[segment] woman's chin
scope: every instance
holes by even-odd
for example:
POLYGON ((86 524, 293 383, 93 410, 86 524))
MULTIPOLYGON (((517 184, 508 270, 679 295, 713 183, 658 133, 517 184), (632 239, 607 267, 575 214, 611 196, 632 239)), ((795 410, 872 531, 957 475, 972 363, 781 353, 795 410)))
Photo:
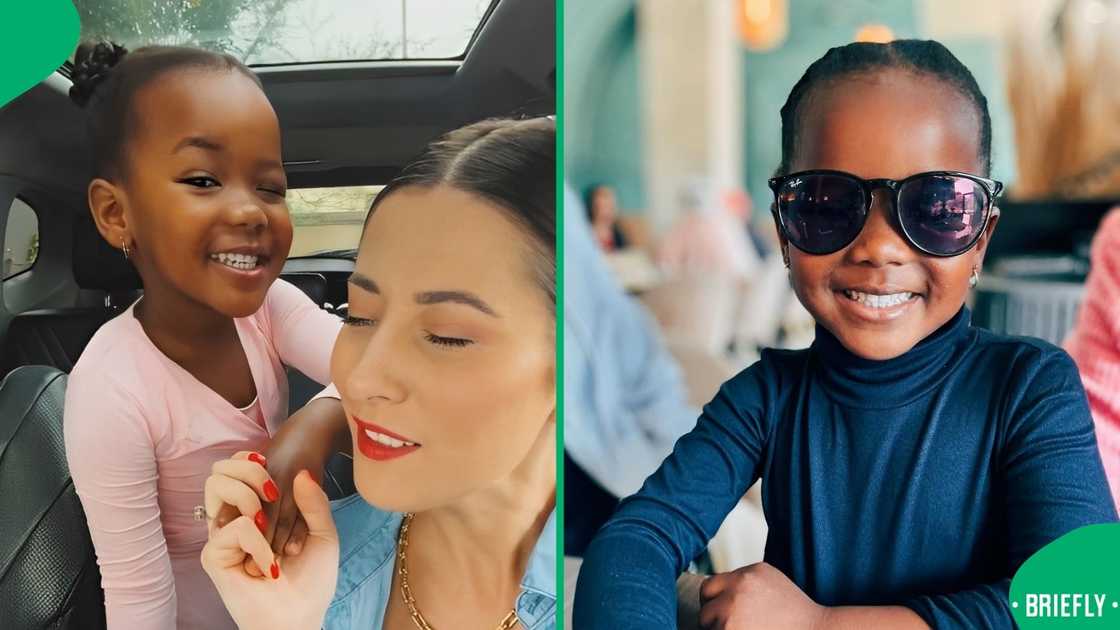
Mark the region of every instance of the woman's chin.
POLYGON ((387 512, 402 513, 411 513, 422 512, 439 506, 427 498, 422 491, 400 480, 389 480, 389 483, 363 483, 360 478, 356 478, 355 483, 358 493, 366 502, 380 510, 387 512))

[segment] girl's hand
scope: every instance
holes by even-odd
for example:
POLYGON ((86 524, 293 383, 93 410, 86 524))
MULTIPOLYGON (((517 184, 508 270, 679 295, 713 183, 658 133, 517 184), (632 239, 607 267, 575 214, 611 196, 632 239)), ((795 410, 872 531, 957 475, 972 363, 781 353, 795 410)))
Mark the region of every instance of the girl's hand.
MULTIPOLYGON (((296 476, 302 471, 307 470, 314 479, 321 482, 326 464, 335 453, 350 451, 351 440, 344 411, 336 398, 321 398, 313 401, 290 416, 273 438, 265 454, 268 459, 258 456, 274 479, 280 492, 280 500, 265 504, 264 510, 267 523, 266 538, 275 554, 286 556, 299 554, 307 535, 307 527, 293 499, 292 485, 296 476)), ((233 505, 225 505, 217 513, 216 521, 220 527, 241 515, 233 505)), ((251 564, 245 567, 252 572, 251 564)))
POLYGON ((276 495, 267 486, 274 483, 262 465, 248 459, 249 453, 239 453, 233 459, 218 461, 206 483, 205 502, 207 513, 215 513, 223 503, 236 506, 241 516, 221 527, 212 519, 209 524, 209 540, 203 549, 201 558, 203 567, 215 585, 228 611, 241 630, 275 630, 279 628, 319 630, 334 592, 338 567, 339 548, 338 539, 326 495, 307 472, 296 475, 293 487, 294 501, 308 527, 308 535, 301 553, 282 562, 272 551, 263 533, 262 498, 267 501, 276 495), (251 564, 254 568, 251 573, 245 567, 251 564))
POLYGON ((828 609, 815 603, 779 570, 764 562, 747 566, 728 573, 717 574, 705 580, 700 589, 701 605, 700 628, 714 630, 786 629, 812 629, 824 627, 828 609))

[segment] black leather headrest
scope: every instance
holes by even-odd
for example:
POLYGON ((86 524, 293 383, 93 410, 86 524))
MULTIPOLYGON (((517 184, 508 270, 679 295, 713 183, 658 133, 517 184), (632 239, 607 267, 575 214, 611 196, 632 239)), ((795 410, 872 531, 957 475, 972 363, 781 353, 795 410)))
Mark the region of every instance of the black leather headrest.
POLYGON ((132 264, 124 258, 122 252, 105 242, 88 213, 83 213, 74 222, 72 266, 76 283, 83 289, 93 289, 111 292, 134 291, 142 288, 141 278, 132 264))
POLYGON ((56 369, 40 366, 16 368, 0 385, 0 617, 3 628, 105 629, 104 598, 100 583, 100 575, 82 507, 73 485, 66 459, 63 435, 63 410, 66 376, 56 369))

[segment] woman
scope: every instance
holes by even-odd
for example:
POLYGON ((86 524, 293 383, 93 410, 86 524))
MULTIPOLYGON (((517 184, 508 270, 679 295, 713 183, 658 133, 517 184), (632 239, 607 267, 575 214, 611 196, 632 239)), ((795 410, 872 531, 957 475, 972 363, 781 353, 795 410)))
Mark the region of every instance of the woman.
POLYGON ((349 315, 334 348, 330 372, 345 409, 354 450, 354 477, 359 494, 331 505, 308 473, 297 476, 293 493, 310 533, 299 554, 278 559, 254 523, 270 476, 247 452, 218 463, 206 487, 206 511, 214 516, 223 504, 236 505, 242 516, 222 527, 212 522, 202 562, 240 628, 485 628, 552 628, 555 605, 554 507, 555 497, 555 125, 550 119, 487 121, 456 130, 434 144, 375 198, 349 284, 349 315))

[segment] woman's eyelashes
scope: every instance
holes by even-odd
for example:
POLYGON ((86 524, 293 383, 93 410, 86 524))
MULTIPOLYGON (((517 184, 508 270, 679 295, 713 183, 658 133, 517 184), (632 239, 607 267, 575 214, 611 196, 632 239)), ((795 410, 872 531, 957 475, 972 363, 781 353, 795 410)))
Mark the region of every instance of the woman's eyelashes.
MULTIPOLYGON (((424 336, 425 340, 434 345, 449 348, 460 348, 475 344, 474 340, 465 338, 441 336, 428 331, 424 331, 424 336)), ((356 327, 372 327, 377 324, 377 320, 358 317, 348 315, 342 319, 345 326, 356 327)))
POLYGON ((447 337, 438 336, 428 332, 425 333, 425 337, 429 342, 440 346, 461 348, 473 344, 473 340, 463 338, 447 337))
POLYGON ((360 327, 367 327, 375 325, 376 320, 369 319, 351 316, 350 314, 343 318, 343 324, 347 326, 360 327))

